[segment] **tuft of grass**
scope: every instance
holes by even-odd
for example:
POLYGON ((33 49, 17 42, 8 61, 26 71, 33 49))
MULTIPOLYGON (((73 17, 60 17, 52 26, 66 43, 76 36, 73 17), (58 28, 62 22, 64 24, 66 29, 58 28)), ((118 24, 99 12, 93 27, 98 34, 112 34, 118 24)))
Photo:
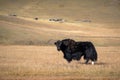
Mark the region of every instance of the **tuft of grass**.
POLYGON ((67 63, 63 56, 62 52, 57 52, 56 48, 52 46, 0 46, 0 68, 0 77, 3 79, 8 79, 6 78, 13 79, 22 79, 26 78, 28 80, 29 78, 27 77, 31 77, 31 79, 37 79, 41 78, 42 79, 46 78, 51 79, 57 79, 66 80, 66 78, 71 79, 106 79, 104 80, 113 79, 119 79, 120 77, 120 71, 119 66, 120 68, 119 60, 120 60, 118 56, 119 56, 119 51, 120 53, 119 47, 97 47, 98 56, 98 60, 95 65, 91 65, 91 63, 90 61, 88 65, 84 64, 84 60, 82 58, 79 62, 75 61, 70 62, 72 63, 67 63))

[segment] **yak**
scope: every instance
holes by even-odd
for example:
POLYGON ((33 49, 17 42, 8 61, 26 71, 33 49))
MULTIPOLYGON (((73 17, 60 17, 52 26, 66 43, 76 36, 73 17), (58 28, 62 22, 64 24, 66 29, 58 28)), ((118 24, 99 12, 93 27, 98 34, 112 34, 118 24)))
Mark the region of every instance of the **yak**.
POLYGON ((73 60, 78 60, 78 62, 81 58, 83 56, 86 61, 85 62, 87 65, 90 59, 92 62, 93 65, 96 60, 97 62, 97 56, 98 56, 95 48, 92 42, 88 41, 80 42, 82 41, 77 42, 72 39, 62 39, 64 40, 59 40, 54 43, 56 46, 58 51, 62 51, 64 55, 64 58, 69 62, 71 62, 73 60))

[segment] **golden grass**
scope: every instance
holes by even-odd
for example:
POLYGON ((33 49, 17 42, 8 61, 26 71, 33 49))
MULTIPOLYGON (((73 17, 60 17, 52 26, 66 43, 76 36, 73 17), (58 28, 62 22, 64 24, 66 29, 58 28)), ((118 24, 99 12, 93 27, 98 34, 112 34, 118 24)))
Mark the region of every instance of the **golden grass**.
POLYGON ((100 46, 118 46, 120 45, 119 41, 120 35, 119 37, 120 31, 119 33, 119 28, 114 28, 114 26, 111 27, 113 28, 108 28, 109 25, 93 23, 86 24, 84 23, 79 24, 77 23, 71 23, 67 22, 63 23, 58 23, 46 21, 37 21, 26 19, 27 18, 14 17, 2 15, 0 15, 0 44, 4 44, 25 45, 52 45, 54 41, 58 40, 59 39, 70 38, 81 41, 90 41, 95 42, 95 45, 100 46))
POLYGON ((97 49, 99 57, 97 62, 95 65, 87 64, 89 65, 84 64, 84 60, 82 58, 80 62, 74 61, 70 62, 72 63, 67 63, 65 59, 63 59, 63 55, 62 52, 58 52, 54 46, 0 46, 0 80, 18 79, 25 80, 34 80, 32 79, 39 80, 79 80, 85 79, 94 80, 92 79, 99 80, 101 79, 106 80, 115 80, 120 79, 120 62, 119 64, 120 58, 119 59, 120 53, 120 47, 97 47, 97 49))
POLYGON ((96 65, 85 65, 83 58, 80 62, 74 61, 69 64, 63 59, 63 55, 61 52, 57 52, 56 48, 52 46, 0 46, 0 80, 14 79, 23 80, 49 80, 47 79, 56 80, 80 80, 87 79, 91 80, 95 79, 99 80, 103 79, 104 80, 116 80, 120 79, 120 57, 119 59, 120 53, 120 41, 120 29, 119 24, 120 19, 119 13, 120 15, 119 6, 119 0, 108 0, 110 1, 102 0, 91 0, 93 1, 87 0, 48 0, 42 1, 44 0, 19 0, 12 2, 9 0, 0 0, 0 44, 24 45, 53 45, 53 42, 59 39, 67 38, 71 38, 77 41, 92 41, 95 45, 100 46, 105 46, 103 47, 96 47, 99 55, 99 59, 96 65), (50 22, 49 19, 52 18, 62 18, 66 20, 64 23, 50 22), (87 22, 81 22, 81 20, 89 20, 93 21, 89 23, 87 22), (39 18, 39 20, 34 20, 35 16, 39 18), (18 16, 9 16, 14 14, 18 16))
POLYGON ((110 1, 102 0, 90 0, 92 1, 86 0, 68 0, 50 0, 34 0, 36 1, 30 0, 19 0, 15 1, 5 0, 0 0, 0 14, 5 14, 9 15, 12 14, 16 14, 18 16, 29 17, 33 18, 37 17, 42 18, 49 18, 54 17, 67 19, 67 21, 82 20, 87 19, 92 20, 92 22, 106 22, 110 23, 115 22, 119 23, 119 19, 120 13, 119 9, 120 5, 119 4, 119 0, 108 0, 110 1))

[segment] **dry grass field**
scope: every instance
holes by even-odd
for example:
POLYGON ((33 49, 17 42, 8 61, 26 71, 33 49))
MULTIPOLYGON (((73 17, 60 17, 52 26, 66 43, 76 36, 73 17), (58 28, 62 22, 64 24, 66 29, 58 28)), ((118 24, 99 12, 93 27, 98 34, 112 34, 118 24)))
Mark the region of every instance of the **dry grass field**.
POLYGON ((63 23, 51 22, 44 20, 35 21, 30 18, 17 17, 2 15, 0 15, 0 44, 11 45, 53 45, 53 42, 60 39, 69 38, 74 39, 77 41, 90 41, 94 42, 95 45, 100 46, 119 46, 120 44, 120 32, 119 23, 117 26, 108 24, 90 23, 73 23, 67 22, 63 23))
POLYGON ((0 0, 0 44, 15 45, 52 45, 54 41, 59 40, 57 39, 71 38, 76 40, 85 41, 90 41, 94 42, 95 45, 100 46, 119 46, 120 36, 119 37, 120 31, 120 26, 119 28, 120 22, 120 10, 119 12, 120 4, 119 6, 120 2, 119 0, 90 0, 92 1, 86 0, 36 0, 16 0, 18 1, 12 0, 0 0), (48 20, 53 18, 61 18, 66 21, 62 23, 56 22, 51 22, 48 20), (90 22, 84 22, 84 20, 90 20, 90 22), (38 20, 34 20, 37 16, 38 20))
POLYGON ((84 60, 82 58, 80 62, 74 61, 70 62, 72 63, 67 63, 65 59, 63 59, 63 55, 62 52, 58 52, 54 46, 0 46, 0 80, 119 80, 120 78, 120 57, 119 59, 120 53, 120 47, 96 47, 99 56, 98 60, 95 65, 87 64, 89 65, 84 64, 84 60))
POLYGON ((0 80, 120 80, 120 57, 119 59, 120 53, 120 0, 0 0, 0 80), (62 52, 57 51, 55 46, 53 46, 55 41, 58 40, 69 38, 73 39, 77 41, 92 41, 95 46, 97 50, 98 54, 98 60, 95 65, 88 64, 88 65, 84 64, 84 60, 82 59, 78 62, 73 60, 71 63, 67 63, 63 56, 62 52), (59 22, 49 21, 49 19, 55 19, 59 18, 64 20, 63 22, 59 22), (36 17, 39 20, 35 20, 36 17))

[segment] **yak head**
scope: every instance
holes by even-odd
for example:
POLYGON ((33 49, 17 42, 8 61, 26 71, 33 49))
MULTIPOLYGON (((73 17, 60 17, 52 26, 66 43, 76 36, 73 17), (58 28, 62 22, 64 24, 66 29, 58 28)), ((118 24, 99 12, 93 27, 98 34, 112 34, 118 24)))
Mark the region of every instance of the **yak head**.
POLYGON ((64 58, 69 62, 73 61, 72 60, 72 49, 71 51, 73 44, 74 46, 75 41, 71 39, 62 39, 64 40, 59 40, 54 43, 56 46, 58 51, 62 51, 64 55, 64 58))
POLYGON ((56 46, 58 51, 62 50, 61 49, 62 41, 59 40, 53 44, 57 45, 56 46))
POLYGON ((65 39, 60 41, 59 39, 58 41, 54 43, 56 46, 58 51, 62 50, 66 50, 67 48, 71 48, 71 44, 72 46, 74 42, 75 44, 75 41, 71 39, 65 39))

